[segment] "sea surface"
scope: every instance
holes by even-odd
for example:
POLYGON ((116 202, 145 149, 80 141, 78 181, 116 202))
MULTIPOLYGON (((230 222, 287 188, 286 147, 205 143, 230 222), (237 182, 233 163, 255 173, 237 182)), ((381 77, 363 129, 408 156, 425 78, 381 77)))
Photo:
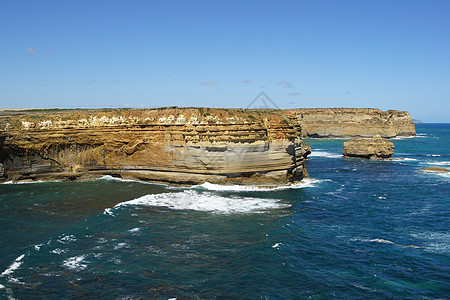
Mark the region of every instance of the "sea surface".
POLYGON ((46 182, 0 185, 0 299, 335 299, 450 299, 450 175, 418 171, 429 166, 450 167, 450 124, 418 124, 416 137, 393 139, 395 152, 393 161, 375 161, 341 158, 343 139, 306 139, 314 151, 305 165, 312 178, 290 188, 266 189, 221 186, 208 183, 188 188, 120 180, 108 176, 91 182, 46 182))

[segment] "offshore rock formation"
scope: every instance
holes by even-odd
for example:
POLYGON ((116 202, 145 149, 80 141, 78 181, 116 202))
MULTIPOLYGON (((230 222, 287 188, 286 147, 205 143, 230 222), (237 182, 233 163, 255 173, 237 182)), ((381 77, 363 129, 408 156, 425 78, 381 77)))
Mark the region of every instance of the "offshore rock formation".
POLYGON ((86 180, 108 175, 125 178, 180 184, 196 184, 206 182, 229 184, 279 185, 298 181, 308 175, 302 163, 311 150, 301 139, 301 128, 295 116, 281 115, 280 111, 194 108, 166 108, 160 109, 61 110, 0 112, 0 181, 37 180, 86 180))
POLYGON ((353 139, 343 143, 343 153, 344 157, 354 157, 370 159, 383 159, 390 158, 394 152, 394 144, 378 135, 371 139, 359 138, 353 139))
POLYGON ((390 138, 398 136, 412 136, 416 135, 415 126, 409 113, 405 111, 398 111, 394 110, 382 111, 378 109, 360 108, 306 108, 304 109, 293 109, 289 112, 296 115, 302 127, 302 136, 307 137, 332 138, 353 137, 371 137, 379 135, 385 138, 390 138))
POLYGON ((423 169, 422 168, 421 172, 434 172, 445 173, 449 173, 450 171, 450 169, 439 167, 427 167, 423 169))

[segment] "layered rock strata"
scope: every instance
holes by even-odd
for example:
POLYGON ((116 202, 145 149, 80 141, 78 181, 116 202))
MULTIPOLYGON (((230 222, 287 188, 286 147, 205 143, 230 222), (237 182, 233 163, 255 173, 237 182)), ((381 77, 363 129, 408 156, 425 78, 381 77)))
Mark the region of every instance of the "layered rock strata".
POLYGON ((385 138, 390 138, 398 136, 412 136, 416 135, 415 126, 409 113, 405 111, 390 110, 386 111, 382 111, 378 109, 362 108, 307 108, 303 109, 293 109, 288 112, 296 115, 302 127, 302 135, 306 137, 331 138, 354 137, 371 137, 379 135, 385 138))
POLYGON ((283 115, 276 111, 193 108, 166 108, 162 109, 94 110, 3 112, 0 116, 0 145, 1 181, 14 180, 86 180, 108 175, 126 178, 180 184, 196 184, 206 182, 231 184, 279 185, 298 181, 307 175, 303 163, 310 150, 301 139, 301 128, 296 118, 283 115))
POLYGON ((394 152, 394 144, 378 135, 373 138, 368 139, 366 138, 357 138, 343 143, 343 153, 344 157, 353 157, 371 159, 383 159, 390 158, 394 152))

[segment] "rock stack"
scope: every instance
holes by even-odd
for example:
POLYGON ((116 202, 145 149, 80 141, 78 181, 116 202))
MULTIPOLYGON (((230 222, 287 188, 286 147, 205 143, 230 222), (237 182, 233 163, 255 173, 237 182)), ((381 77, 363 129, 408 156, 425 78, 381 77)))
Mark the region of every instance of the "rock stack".
POLYGON ((353 157, 371 159, 386 159, 391 157, 394 152, 394 144, 378 135, 370 139, 360 138, 353 139, 344 143, 343 148, 343 153, 344 157, 353 157))

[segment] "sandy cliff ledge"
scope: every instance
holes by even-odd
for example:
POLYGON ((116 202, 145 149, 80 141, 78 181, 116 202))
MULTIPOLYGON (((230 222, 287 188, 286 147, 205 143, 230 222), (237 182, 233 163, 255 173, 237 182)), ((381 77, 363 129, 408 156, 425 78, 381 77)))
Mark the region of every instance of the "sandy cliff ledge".
POLYGON ((4 173, 0 181, 14 180, 85 180, 107 175, 136 179, 181 184, 195 184, 207 181, 224 184, 247 184, 270 185, 288 184, 302 179, 307 173, 303 166, 308 149, 302 145, 301 129, 295 116, 282 115, 280 111, 194 108, 167 108, 161 109, 58 110, 2 112, 0 116, 0 162, 4 173))

